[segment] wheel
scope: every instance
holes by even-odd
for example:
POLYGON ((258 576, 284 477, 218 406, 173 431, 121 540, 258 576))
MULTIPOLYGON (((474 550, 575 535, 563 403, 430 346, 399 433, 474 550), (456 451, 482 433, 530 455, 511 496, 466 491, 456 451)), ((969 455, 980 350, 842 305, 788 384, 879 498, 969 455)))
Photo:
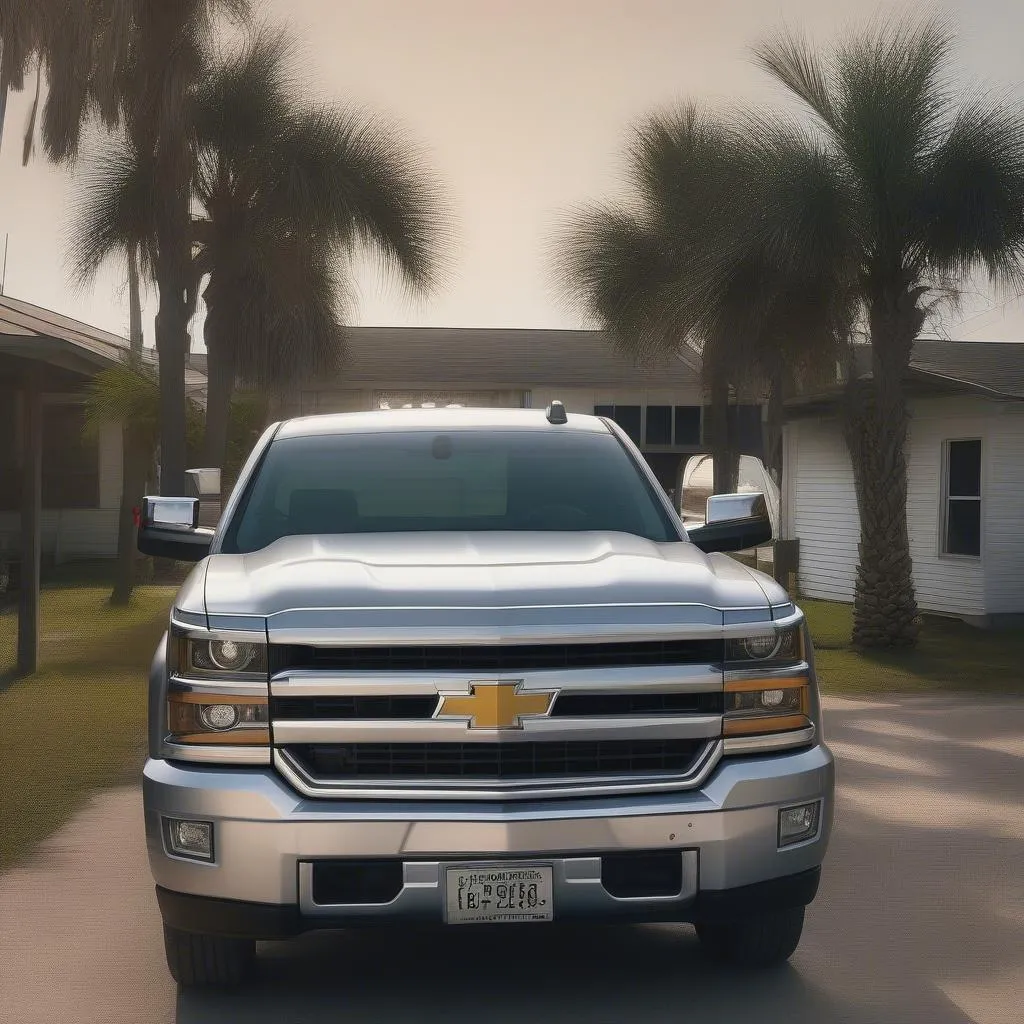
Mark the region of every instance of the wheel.
POLYGON ((756 915, 735 921, 697 924, 696 929, 698 937, 706 953, 715 959, 741 967, 768 967, 781 965, 791 957, 800 942, 806 909, 802 906, 779 911, 756 915))
POLYGON ((249 974, 255 960, 255 941, 186 932, 164 925, 165 952, 169 970, 175 981, 183 987, 200 987, 231 988, 240 985, 249 974))

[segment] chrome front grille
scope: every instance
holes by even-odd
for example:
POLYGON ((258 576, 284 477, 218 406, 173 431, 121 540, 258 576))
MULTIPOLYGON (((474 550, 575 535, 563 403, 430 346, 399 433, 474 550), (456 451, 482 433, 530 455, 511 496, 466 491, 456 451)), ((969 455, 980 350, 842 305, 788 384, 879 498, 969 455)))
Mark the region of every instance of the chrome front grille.
POLYGON ((552 741, 505 743, 367 743, 289 746, 288 753, 311 777, 360 780, 385 778, 400 781, 429 779, 495 782, 541 778, 563 778, 608 777, 667 773, 686 774, 707 745, 701 740, 632 740, 595 742, 579 741, 552 741))
POLYGON ((329 648, 273 648, 270 711, 274 761, 282 775, 303 795, 325 798, 464 799, 504 800, 689 788, 704 780, 720 758, 723 703, 721 641, 701 639, 647 643, 598 643, 521 646, 329 648), (469 712, 482 692, 495 693, 500 688, 502 720, 469 712))
POLYGON ((282 644, 270 645, 271 672, 307 669, 334 671, 434 671, 484 673, 563 669, 716 664, 724 658, 723 639, 688 639, 607 643, 403 646, 357 647, 332 648, 282 644))

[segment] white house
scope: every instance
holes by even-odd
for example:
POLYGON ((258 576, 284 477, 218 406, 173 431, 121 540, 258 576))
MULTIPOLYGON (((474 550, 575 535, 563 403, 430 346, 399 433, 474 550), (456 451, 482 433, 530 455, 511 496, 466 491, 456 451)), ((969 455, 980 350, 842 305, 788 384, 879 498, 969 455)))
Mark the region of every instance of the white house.
MULTIPOLYGON (((1024 389, 1024 344, 1004 343, 921 341, 915 345, 907 384, 911 417, 906 452, 908 467, 908 525, 917 600, 922 611, 953 615, 981 625, 999 625, 1024 615, 1024 389)), ((851 465, 837 417, 837 394, 804 397, 789 404, 784 434, 782 537, 799 540, 799 592, 807 597, 846 601, 853 600, 858 553, 859 519, 851 465)))

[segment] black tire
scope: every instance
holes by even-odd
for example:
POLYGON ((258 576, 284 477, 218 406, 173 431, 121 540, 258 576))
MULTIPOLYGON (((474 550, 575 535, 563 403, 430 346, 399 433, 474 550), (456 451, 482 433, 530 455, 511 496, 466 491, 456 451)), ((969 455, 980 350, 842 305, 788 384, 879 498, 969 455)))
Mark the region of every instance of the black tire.
POLYGON ((805 907, 797 907, 780 911, 756 915, 735 921, 697 924, 696 931, 705 952, 714 959, 740 967, 760 968, 778 966, 784 963, 792 956, 800 942, 805 916, 805 907))
POLYGON ((180 986, 188 988, 233 988, 239 986, 249 976, 255 961, 256 945, 254 940, 231 938, 186 932, 164 925, 164 941, 167 964, 172 977, 180 986))

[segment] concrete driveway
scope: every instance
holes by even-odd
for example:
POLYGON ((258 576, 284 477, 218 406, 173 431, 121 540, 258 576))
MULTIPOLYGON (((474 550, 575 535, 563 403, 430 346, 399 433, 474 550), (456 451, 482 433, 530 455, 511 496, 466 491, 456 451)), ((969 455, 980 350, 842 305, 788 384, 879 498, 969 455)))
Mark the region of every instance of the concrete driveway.
POLYGON ((827 701, 827 739, 839 758, 841 784, 836 828, 819 897, 810 909, 801 947, 787 969, 743 976, 707 965, 688 927, 464 929, 323 934, 264 948, 262 978, 247 992, 235 996, 178 995, 163 963, 159 920, 145 861, 139 792, 132 789, 106 793, 42 848, 31 865, 0 877, 0 1020, 5 1024, 68 1022, 308 1024, 339 1021, 640 1022, 680 1021, 815 1024, 1021 1024, 1024 1005, 1024 702, 965 697, 827 701))

